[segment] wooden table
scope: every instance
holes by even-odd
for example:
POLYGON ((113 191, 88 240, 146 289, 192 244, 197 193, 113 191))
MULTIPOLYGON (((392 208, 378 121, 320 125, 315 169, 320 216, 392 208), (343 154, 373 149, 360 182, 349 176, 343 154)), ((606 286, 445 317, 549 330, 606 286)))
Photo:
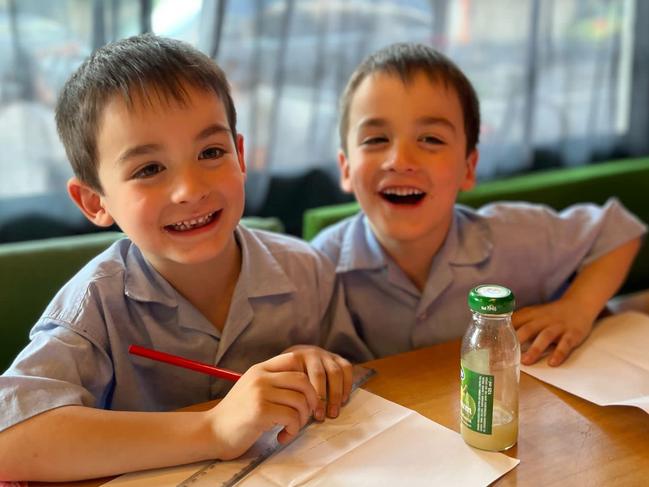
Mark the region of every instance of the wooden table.
MULTIPOLYGON (((521 460, 520 465, 493 484, 499 486, 571 486, 588 487, 616 485, 634 486, 649 485, 649 415, 638 408, 618 406, 601 407, 546 384, 526 374, 521 374, 519 439, 518 444, 505 453, 521 460)), ((451 429, 459 432, 459 340, 367 363, 379 373, 367 383, 364 388, 385 398, 410 408, 451 429)), ((77 487, 95 487, 109 479, 96 480, 64 484, 77 487)), ((30 486, 50 486, 63 484, 30 483, 30 486)))
MULTIPOLYGON (((635 486, 649 486, 649 415, 638 408, 619 406, 598 406, 522 373, 520 391, 519 443, 505 454, 521 459, 520 464, 494 484, 500 486, 618 486, 622 485, 635 486)), ((459 432, 459 358, 460 342, 457 341, 370 362, 379 374, 364 388, 385 398, 410 408, 451 429, 459 432)))

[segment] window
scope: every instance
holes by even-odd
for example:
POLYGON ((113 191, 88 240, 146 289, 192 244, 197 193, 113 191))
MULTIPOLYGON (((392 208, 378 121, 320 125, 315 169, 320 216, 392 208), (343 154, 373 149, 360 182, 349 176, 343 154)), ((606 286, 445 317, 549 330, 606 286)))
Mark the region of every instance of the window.
POLYGON ((249 207, 255 211, 263 204, 270 177, 298 175, 314 168, 336 175, 337 127, 337 100, 351 72, 365 55, 392 42, 411 41, 431 44, 453 58, 474 83, 481 100, 483 123, 481 131, 479 178, 486 179, 548 167, 582 164, 615 156, 648 154, 647 116, 639 114, 637 106, 647 102, 639 93, 647 91, 647 65, 637 61, 647 56, 638 48, 647 44, 643 27, 649 19, 649 7, 635 0, 287 0, 0 0, 0 201, 62 191, 70 170, 54 128, 53 111, 56 96, 66 78, 93 49, 111 40, 149 30, 188 41, 214 57, 229 75, 239 116, 238 130, 245 136, 249 176, 249 207))

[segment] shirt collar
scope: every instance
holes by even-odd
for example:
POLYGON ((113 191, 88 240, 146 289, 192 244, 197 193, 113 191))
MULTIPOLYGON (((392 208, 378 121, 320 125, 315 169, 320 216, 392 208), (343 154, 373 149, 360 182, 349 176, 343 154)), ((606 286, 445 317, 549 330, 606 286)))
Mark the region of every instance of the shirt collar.
MULTIPOLYGON (((242 263, 237 285, 243 285, 248 297, 257 297, 290 293, 297 290, 273 255, 254 233, 240 225, 235 230, 235 237, 241 249, 242 263)), ((171 307, 178 306, 178 294, 171 284, 162 277, 145 258, 138 247, 131 242, 126 254, 125 287, 125 293, 128 297, 137 301, 158 303, 171 307)))
MULTIPOLYGON (((476 265, 488 259, 492 252, 493 246, 491 232, 488 225, 481 216, 471 209, 460 205, 456 205, 450 229, 442 247, 437 255, 447 262, 452 265, 476 265)), ((340 273, 358 270, 370 270, 388 267, 388 259, 383 251, 370 226, 367 217, 361 212, 352 219, 348 230, 344 233, 339 260, 335 271, 340 273)))
POLYGON ((380 269, 387 266, 387 259, 383 250, 373 232, 366 216, 361 212, 353 218, 348 229, 344 234, 341 248, 340 257, 337 264, 336 271, 340 273, 357 270, 367 270, 380 269))
POLYGON ((488 259, 491 255, 493 248, 493 240, 490 228, 484 218, 470 208, 456 204, 452 224, 444 246, 448 251, 448 262, 453 265, 476 265, 488 259))
POLYGON ((241 249, 242 257, 242 264, 238 282, 246 283, 247 296, 251 298, 258 297, 291 293, 296 291, 295 286, 269 249, 259 238, 255 233, 240 224, 234 232, 241 249))
POLYGON ((131 242, 127 250, 125 258, 126 265, 125 272, 125 284, 124 282, 125 293, 128 297, 137 301, 146 302, 159 303, 170 307, 174 307, 178 305, 178 294, 170 283, 160 275, 146 259, 139 248, 135 244, 131 242))

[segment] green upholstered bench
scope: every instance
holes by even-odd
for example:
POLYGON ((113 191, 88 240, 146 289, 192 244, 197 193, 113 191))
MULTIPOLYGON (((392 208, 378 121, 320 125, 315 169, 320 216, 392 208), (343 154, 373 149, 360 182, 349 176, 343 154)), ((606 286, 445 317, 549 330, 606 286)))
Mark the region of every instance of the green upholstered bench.
MULTIPOLYGON (((95 233, 22 242, 0 244, 0 371, 4 371, 16 355, 28 343, 28 333, 46 306, 60 288, 88 261, 124 235, 120 232, 99 232, 95 233)), ((265 218, 247 217, 241 220, 247 227, 279 232, 283 232, 284 228, 280 220, 272 217, 265 218)))
MULTIPOLYGON (((477 184, 474 189, 459 195, 458 202, 476 208, 490 202, 499 201, 526 201, 546 204, 556 209, 562 209, 577 202, 592 202, 600 204, 610 197, 615 196, 631 211, 645 222, 649 222, 649 158, 610 161, 603 163, 573 168, 551 170, 477 184)), ((357 202, 348 203, 311 209, 305 212, 303 222, 303 238, 310 240, 315 237, 320 230, 359 211, 357 202)), ((629 292, 649 288, 649 245, 645 242, 626 282, 622 291, 629 292)))

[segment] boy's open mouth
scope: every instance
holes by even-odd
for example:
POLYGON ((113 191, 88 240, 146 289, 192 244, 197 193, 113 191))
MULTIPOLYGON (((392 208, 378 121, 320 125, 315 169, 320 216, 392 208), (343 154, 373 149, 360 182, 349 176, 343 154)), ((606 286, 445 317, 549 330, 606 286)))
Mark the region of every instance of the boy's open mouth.
POLYGON ((425 197, 426 193, 415 188, 407 187, 395 187, 385 189, 379 192, 382 198, 387 201, 394 204, 413 205, 418 203, 425 197))
POLYGON ((184 232, 201 228, 206 226, 213 222, 220 214, 221 210, 213 212, 194 219, 186 220, 171 224, 164 227, 167 230, 177 232, 184 232))

